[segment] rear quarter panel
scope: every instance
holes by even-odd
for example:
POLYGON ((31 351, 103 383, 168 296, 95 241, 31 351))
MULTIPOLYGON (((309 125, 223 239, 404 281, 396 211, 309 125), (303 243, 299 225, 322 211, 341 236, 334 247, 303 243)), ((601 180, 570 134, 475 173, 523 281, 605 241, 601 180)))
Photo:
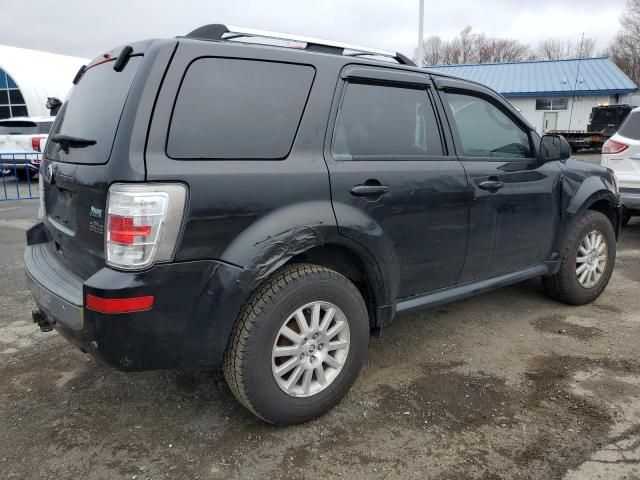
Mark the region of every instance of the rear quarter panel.
MULTIPOLYGON (((290 153, 284 160, 204 160, 173 160, 166 153, 166 142, 172 111, 181 80, 188 66, 194 59, 202 57, 220 57, 265 60, 262 49, 240 45, 181 40, 160 92, 150 129, 146 157, 147 181, 182 181, 189 185, 188 213, 181 241, 176 254, 176 261, 218 259, 243 268, 261 279, 301 250, 324 242, 326 229, 335 229, 335 219, 331 205, 328 172, 322 156, 322 147, 330 105, 326 101, 334 84, 325 70, 317 69, 301 122, 290 153)), ((291 62, 291 53, 275 51, 270 54, 269 61, 291 62)), ((308 55, 302 54, 299 63, 309 65, 308 55)), ((247 285, 253 285, 256 280, 246 277, 247 285)))

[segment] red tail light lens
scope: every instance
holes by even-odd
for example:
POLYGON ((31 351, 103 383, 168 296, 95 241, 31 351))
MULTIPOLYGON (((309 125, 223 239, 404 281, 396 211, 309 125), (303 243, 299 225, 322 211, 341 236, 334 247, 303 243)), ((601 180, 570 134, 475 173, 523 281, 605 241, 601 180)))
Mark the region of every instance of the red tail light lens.
POLYGON ((135 224, 138 218, 145 219, 140 217, 136 218, 132 217, 126 217, 114 215, 110 215, 108 227, 110 241, 113 242, 124 245, 131 245, 145 241, 152 231, 152 225, 145 225, 135 224))
POLYGON ((41 151, 41 143, 43 139, 40 137, 33 137, 31 140, 32 145, 32 149, 39 152, 41 151))
POLYGON ((86 295, 85 304, 87 309, 101 313, 111 314, 126 313, 149 310, 153 307, 154 301, 154 296, 145 296, 125 298, 109 299, 99 297, 88 294, 86 295))
POLYGON ((623 143, 615 140, 609 139, 604 144, 602 148, 602 154, 619 154, 623 152, 629 148, 629 145, 623 143))
POLYGON ((183 184, 150 184, 114 184, 110 187, 108 196, 105 243, 105 249, 107 264, 113 267, 132 270, 147 268, 156 262, 172 260, 183 217, 187 190, 183 184))

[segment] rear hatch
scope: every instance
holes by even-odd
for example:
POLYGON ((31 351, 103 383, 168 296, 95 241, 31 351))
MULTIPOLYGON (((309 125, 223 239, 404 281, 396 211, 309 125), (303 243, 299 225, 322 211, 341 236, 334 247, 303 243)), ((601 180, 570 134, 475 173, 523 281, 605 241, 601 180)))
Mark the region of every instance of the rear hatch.
POLYGON ((144 56, 137 51, 129 55, 123 70, 115 71, 114 66, 120 51, 106 54, 93 61, 82 74, 76 77, 77 82, 54 122, 45 151, 41 171, 44 211, 43 221, 53 241, 51 245, 59 259, 71 269, 86 278, 104 266, 104 215, 109 184, 113 181, 144 181, 144 168, 122 168, 132 161, 125 155, 112 159, 112 154, 125 108, 129 102, 137 102, 130 94, 143 65, 144 56), (138 170, 137 176, 125 173, 138 170))

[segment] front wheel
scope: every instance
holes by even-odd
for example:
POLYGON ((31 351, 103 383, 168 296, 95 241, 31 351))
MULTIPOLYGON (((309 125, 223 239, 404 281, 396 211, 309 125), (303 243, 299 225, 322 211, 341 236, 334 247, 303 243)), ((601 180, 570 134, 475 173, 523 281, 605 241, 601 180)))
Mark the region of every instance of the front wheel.
POLYGON ((616 254, 616 239, 613 227, 607 217, 598 211, 586 211, 576 220, 567 234, 563 249, 560 270, 555 275, 543 278, 543 282, 547 293, 551 297, 562 302, 574 305, 583 305, 592 302, 599 297, 606 287, 610 279, 614 266, 616 254))
POLYGON ((284 268, 274 274, 254 295, 244 308, 236 322, 224 360, 224 374, 233 394, 250 411, 267 422, 283 425, 301 423, 321 415, 340 402, 356 379, 366 357, 369 333, 368 313, 363 298, 353 283, 337 272, 312 264, 295 264, 284 268))

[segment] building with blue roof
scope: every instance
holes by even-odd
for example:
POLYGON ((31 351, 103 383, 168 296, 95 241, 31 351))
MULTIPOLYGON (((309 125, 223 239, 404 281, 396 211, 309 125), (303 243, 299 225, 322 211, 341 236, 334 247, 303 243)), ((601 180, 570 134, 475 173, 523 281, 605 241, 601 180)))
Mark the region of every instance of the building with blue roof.
POLYGON ((471 65, 426 66, 429 70, 478 82, 486 85, 500 93, 510 101, 541 134, 551 130, 586 130, 592 108, 599 105, 620 104, 638 104, 636 94, 639 88, 607 57, 545 61, 534 61, 471 65))

